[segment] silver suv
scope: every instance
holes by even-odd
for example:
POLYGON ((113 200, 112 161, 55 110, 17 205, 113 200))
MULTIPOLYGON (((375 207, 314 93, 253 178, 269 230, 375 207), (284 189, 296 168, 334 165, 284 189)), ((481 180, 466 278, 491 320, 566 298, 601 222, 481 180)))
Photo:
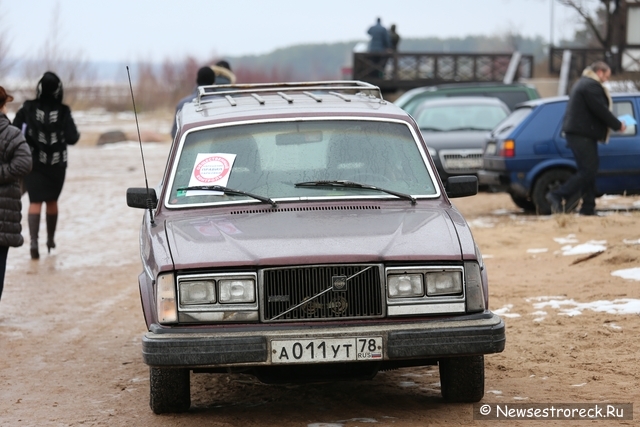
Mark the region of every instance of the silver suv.
POLYGON ((504 322, 489 310, 487 271, 467 223, 448 198, 475 195, 478 187, 476 176, 455 176, 442 185, 416 123, 405 111, 383 99, 377 86, 353 81, 199 87, 199 95, 177 114, 178 129, 161 183, 157 188, 129 188, 126 195, 129 206, 146 209, 139 234, 142 271, 138 277, 144 316, 148 327, 142 343, 144 361, 150 366, 150 405, 155 413, 188 411, 191 372, 252 373, 264 382, 339 380, 350 378, 372 378, 379 370, 430 365, 439 365, 443 398, 455 402, 476 402, 484 395, 484 354, 501 352, 505 344, 504 322))

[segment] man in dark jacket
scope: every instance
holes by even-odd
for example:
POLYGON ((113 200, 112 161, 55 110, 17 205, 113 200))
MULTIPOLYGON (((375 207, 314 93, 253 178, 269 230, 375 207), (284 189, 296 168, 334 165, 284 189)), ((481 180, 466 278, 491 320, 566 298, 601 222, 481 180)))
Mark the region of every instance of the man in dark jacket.
POLYGON ((596 177, 599 163, 597 142, 608 143, 610 129, 617 131, 624 131, 627 127, 611 113, 612 102, 609 93, 603 85, 610 78, 611 72, 610 68, 606 63, 598 61, 585 69, 581 77, 572 88, 565 115, 562 129, 565 134, 568 146, 573 152, 577 166, 577 173, 573 176, 560 187, 548 193, 546 198, 550 205, 552 213, 560 213, 571 210, 573 204, 582 198, 582 203, 579 213, 583 215, 595 215, 596 177))
MULTIPOLYGON (((386 53, 390 51, 391 47, 391 41, 387 30, 381 23, 381 19, 377 17, 376 24, 368 28, 368 34, 371 36, 368 47, 368 52, 373 53, 386 53)), ((388 58, 383 55, 371 55, 370 58, 374 69, 370 72, 370 76, 374 78, 383 78, 385 66, 388 58)))

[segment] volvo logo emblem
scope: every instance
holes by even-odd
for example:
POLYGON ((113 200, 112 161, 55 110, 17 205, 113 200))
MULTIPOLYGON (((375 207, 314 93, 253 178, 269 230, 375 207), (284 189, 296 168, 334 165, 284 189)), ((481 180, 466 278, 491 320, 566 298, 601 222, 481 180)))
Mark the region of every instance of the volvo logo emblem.
POLYGON ((347 280, 347 276, 332 276, 332 287, 333 291, 346 291, 347 280))

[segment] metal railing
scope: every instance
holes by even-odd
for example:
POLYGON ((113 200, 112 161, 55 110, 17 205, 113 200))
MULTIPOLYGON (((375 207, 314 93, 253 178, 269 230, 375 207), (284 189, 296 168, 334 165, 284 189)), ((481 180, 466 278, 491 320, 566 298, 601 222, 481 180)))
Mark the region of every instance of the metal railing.
POLYGON ((353 53, 352 79, 368 82, 379 87, 384 91, 408 90, 417 87, 445 83, 472 82, 502 82, 509 73, 511 64, 512 72, 511 79, 516 80, 520 78, 531 78, 533 74, 534 60, 533 55, 521 55, 516 65, 512 63, 513 53, 436 53, 420 52, 404 53, 353 53))
POLYGON ((549 53, 549 73, 553 75, 560 75, 562 68, 563 56, 567 50, 571 52, 571 58, 567 76, 570 81, 577 79, 586 67, 597 61, 604 61, 610 65, 613 75, 619 71, 616 65, 619 63, 618 58, 618 54, 608 54, 604 49, 598 48, 567 48, 551 47, 549 53))

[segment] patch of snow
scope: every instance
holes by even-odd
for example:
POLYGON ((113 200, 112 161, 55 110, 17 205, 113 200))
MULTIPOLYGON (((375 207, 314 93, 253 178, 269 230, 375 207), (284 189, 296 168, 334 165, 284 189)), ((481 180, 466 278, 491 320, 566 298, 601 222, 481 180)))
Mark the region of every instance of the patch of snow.
MULTIPOLYGON (((592 241, 576 246, 566 245, 561 248, 564 256, 587 254, 594 253, 603 251, 607 249, 601 241, 592 241)), ((606 243, 606 241, 603 242, 606 243)))
POLYGON ((614 323, 608 323, 610 324, 606 324, 612 329, 617 330, 621 330, 622 328, 622 327, 614 323))
POLYGON ((533 304, 534 308, 539 309, 548 307, 558 310, 561 315, 573 316, 580 315, 586 309, 597 312, 605 312, 611 314, 640 314, 640 300, 636 299, 618 299, 611 301, 603 300, 586 303, 579 303, 571 299, 554 299, 533 304))
POLYGON ((535 318, 532 320, 535 322, 541 322, 546 319, 547 313, 548 312, 542 311, 535 311, 529 314, 533 316, 539 316, 535 318))
POLYGON ((535 254, 548 252, 548 248, 530 248, 532 249, 527 249, 527 253, 530 253, 535 254))
POLYGON ((498 390, 488 390, 487 393, 491 393, 497 395, 502 395, 503 393, 502 391, 498 390))
POLYGON ((418 386, 417 385, 415 382, 411 381, 403 381, 398 384, 399 386, 405 388, 418 386))
POLYGON ((507 215, 511 213, 511 211, 503 208, 504 209, 498 209, 493 211, 492 214, 493 215, 507 215))
POLYGON ((514 396, 513 399, 516 400, 526 400, 530 399, 528 397, 514 396))
POLYGON ((526 303, 527 302, 538 301, 538 302, 543 301, 555 300, 559 299, 563 299, 566 297, 562 296, 537 296, 539 297, 535 297, 525 298, 526 303))
POLYGON ((496 220, 492 218, 477 218, 468 222, 468 223, 471 228, 491 228, 495 227, 495 224, 496 220))
POLYGON ((571 386, 573 387, 581 387, 586 385, 588 383, 579 383, 581 384, 575 384, 571 386))
POLYGON ((629 245, 640 245, 640 239, 633 240, 629 239, 623 239, 623 243, 629 245))
POLYGON ((640 281, 640 267, 635 267, 637 268, 633 268, 613 271, 610 275, 615 276, 621 277, 625 279, 640 281))
POLYGON ((575 234, 570 234, 565 237, 555 238, 553 238, 553 240, 560 244, 578 243, 579 241, 576 239, 575 234))
POLYGON ((521 317, 520 314, 516 313, 510 313, 510 311, 513 307, 513 305, 511 304, 507 304, 507 305, 499 309, 492 311, 496 314, 500 316, 510 318, 514 318, 521 317))

